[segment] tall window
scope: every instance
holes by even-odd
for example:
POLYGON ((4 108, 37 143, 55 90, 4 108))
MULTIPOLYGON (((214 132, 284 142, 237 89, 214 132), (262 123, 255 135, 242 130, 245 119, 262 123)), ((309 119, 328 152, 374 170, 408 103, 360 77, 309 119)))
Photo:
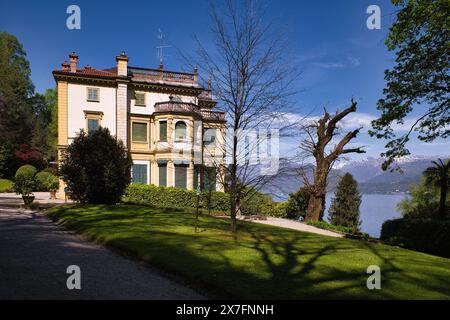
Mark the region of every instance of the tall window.
POLYGON ((99 128, 99 120, 97 119, 89 119, 87 120, 88 128, 88 134, 90 134, 99 128))
POLYGON ((136 122, 132 122, 132 141, 135 142, 146 142, 148 141, 147 132, 147 123, 136 122))
POLYGON ((87 100, 90 101, 98 102, 99 100, 99 88, 87 88, 87 100))
POLYGON ((167 121, 163 120, 159 121, 159 141, 167 141, 167 121))
POLYGON ((187 186, 187 165, 183 164, 176 164, 175 167, 175 187, 180 188, 186 188, 187 186))
POLYGON ((167 163, 163 162, 159 163, 158 162, 158 166, 159 184, 157 185, 162 186, 167 186, 167 163))
POLYGON ((186 123, 182 121, 178 121, 175 126, 175 140, 186 140, 187 138, 187 128, 186 123))
POLYGON ((135 92, 135 105, 141 106, 145 106, 145 93, 143 92, 135 92))
POLYGON ((132 169, 132 180, 133 184, 140 183, 144 184, 148 184, 148 178, 147 174, 148 166, 145 164, 133 164, 132 169))
POLYGON ((214 167, 203 167, 202 187, 202 191, 216 191, 216 168, 214 167))

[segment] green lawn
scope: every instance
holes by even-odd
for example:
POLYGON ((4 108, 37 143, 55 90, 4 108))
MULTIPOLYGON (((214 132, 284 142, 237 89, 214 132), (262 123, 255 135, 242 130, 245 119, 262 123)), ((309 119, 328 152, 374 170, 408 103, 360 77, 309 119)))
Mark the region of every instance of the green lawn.
POLYGON ((201 215, 199 226, 201 232, 194 233, 194 215, 178 209, 157 209, 134 205, 105 206, 101 205, 69 205, 50 209, 46 212, 52 219, 63 221, 67 227, 97 240, 135 255, 161 269, 184 278, 191 284, 210 289, 218 297, 254 298, 263 299, 326 299, 331 298, 354 299, 450 299, 450 260, 404 249, 355 240, 340 239, 253 223, 239 222, 237 238, 233 239, 228 230, 229 220, 201 215), (366 285, 366 268, 370 265, 380 265, 382 290, 367 290, 366 285))

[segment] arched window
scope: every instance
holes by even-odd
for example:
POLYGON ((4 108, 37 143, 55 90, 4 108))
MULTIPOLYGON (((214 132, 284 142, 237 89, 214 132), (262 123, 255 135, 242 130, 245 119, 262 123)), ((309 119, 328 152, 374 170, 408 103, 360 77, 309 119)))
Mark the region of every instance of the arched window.
POLYGON ((175 140, 186 140, 187 138, 187 128, 186 123, 182 121, 178 121, 175 125, 175 140))

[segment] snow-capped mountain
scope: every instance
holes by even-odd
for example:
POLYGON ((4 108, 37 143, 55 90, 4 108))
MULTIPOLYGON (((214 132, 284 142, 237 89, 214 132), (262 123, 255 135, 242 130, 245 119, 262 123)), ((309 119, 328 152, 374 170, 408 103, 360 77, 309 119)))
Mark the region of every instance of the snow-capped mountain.
MULTIPOLYGON (((400 167, 402 171, 383 171, 381 168, 384 159, 371 157, 358 161, 341 162, 334 166, 329 175, 328 183, 330 191, 334 190, 337 182, 342 175, 347 172, 352 174, 359 184, 359 190, 363 193, 380 193, 384 194, 395 193, 407 193, 411 185, 419 183, 423 172, 427 167, 431 166, 433 160, 442 159, 449 159, 450 155, 442 156, 410 156, 399 159, 395 162, 394 166, 400 167)), ((267 188, 266 192, 279 198, 287 198, 288 194, 297 190, 302 184, 302 180, 295 172, 294 166, 288 171, 292 174, 276 177, 275 182, 276 187, 267 188)))
POLYGON ((407 192, 411 184, 419 182, 423 172, 426 168, 432 165, 432 161, 439 158, 447 160, 450 156, 407 156, 397 159, 392 167, 399 167, 402 171, 384 171, 380 168, 384 160, 383 158, 368 158, 361 161, 355 161, 344 164, 340 166, 339 171, 351 173, 360 184, 360 190, 365 193, 380 193, 407 192))

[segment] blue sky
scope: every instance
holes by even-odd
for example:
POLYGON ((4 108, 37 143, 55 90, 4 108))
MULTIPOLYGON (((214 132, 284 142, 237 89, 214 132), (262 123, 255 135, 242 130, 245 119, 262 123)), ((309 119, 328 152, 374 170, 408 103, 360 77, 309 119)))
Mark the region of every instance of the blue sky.
MULTIPOLYGON (((0 17, 0 30, 14 34, 24 46, 31 64, 32 78, 38 92, 55 86, 51 71, 57 69, 71 51, 75 51, 79 54, 81 66, 88 64, 98 69, 115 66, 114 57, 124 49, 130 58, 130 66, 156 67, 158 63, 156 47, 158 43, 158 28, 162 29, 166 37, 166 43, 173 46, 166 50, 165 65, 167 69, 184 70, 178 51, 192 53, 196 46, 192 35, 197 35, 206 45, 211 39, 208 27, 209 23, 208 4, 207 0, 145 1, 128 1, 123 3, 123 9, 119 11, 119 2, 105 1, 15 1, 2 2, 0 17), (66 7, 76 3, 81 9, 81 30, 67 30, 66 25, 66 7)), ((290 39, 289 53, 296 59, 303 73, 298 85, 301 91, 297 97, 296 113, 305 115, 315 108, 318 115, 324 106, 330 111, 346 106, 352 97, 359 101, 359 112, 348 123, 349 128, 356 123, 367 124, 377 115, 376 102, 380 97, 385 83, 383 78, 384 70, 392 66, 395 55, 387 51, 384 42, 389 26, 395 18, 394 8, 388 0, 305 1, 278 1, 267 1, 267 19, 274 19, 290 39), (378 5, 382 11, 381 30, 370 30, 366 27, 367 7, 372 4, 378 5)), ((428 145, 415 140, 410 146, 413 154, 421 155, 446 154, 450 149, 450 143, 441 140, 428 145)), ((383 151, 384 141, 377 141, 363 133, 356 142, 367 146, 368 156, 377 156, 383 151)), ((419 114, 413 113, 410 122, 419 114)), ((290 143, 282 148, 293 148, 290 143)))

